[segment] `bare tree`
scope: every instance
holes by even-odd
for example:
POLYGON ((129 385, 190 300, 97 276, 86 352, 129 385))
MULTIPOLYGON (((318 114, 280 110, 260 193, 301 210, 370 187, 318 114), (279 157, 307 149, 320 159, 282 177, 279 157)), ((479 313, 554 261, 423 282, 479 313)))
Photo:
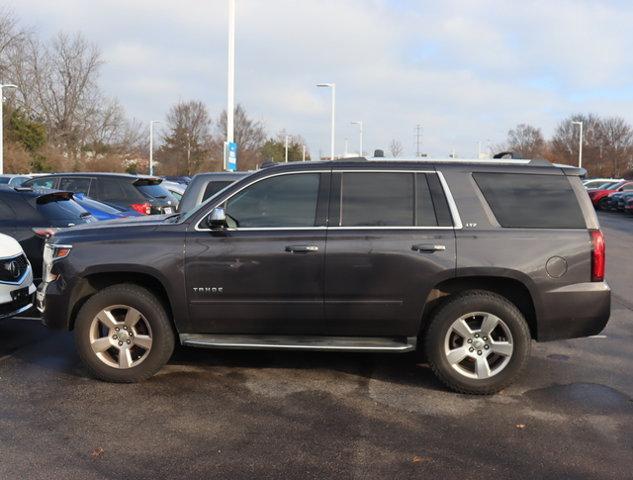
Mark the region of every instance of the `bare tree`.
POLYGON ((205 105, 199 101, 181 101, 171 107, 166 119, 166 131, 163 137, 164 144, 158 152, 157 158, 167 169, 176 174, 191 174, 197 172, 204 161, 211 147, 212 140, 211 135, 211 119, 205 105))
POLYGON ((512 152, 520 158, 542 158, 545 152, 546 142, 540 129, 527 124, 518 124, 515 128, 508 131, 507 143, 504 146, 503 150, 512 152))
POLYGON ((0 81, 5 81, 9 80, 11 59, 13 51, 26 39, 27 34, 19 25, 17 20, 12 13, 12 12, 4 8, 0 8, 0 81))
POLYGON ((612 166, 611 175, 616 178, 619 178, 623 172, 633 168, 633 128, 622 117, 609 117, 601 120, 599 133, 597 137, 599 150, 597 162, 602 170, 609 171, 612 166))
MULTIPOLYGON (((235 110, 234 118, 235 140, 238 146, 238 167, 243 170, 254 169, 262 160, 261 150, 267 139, 266 131, 262 122, 249 117, 241 104, 238 104, 235 110)), ((217 140, 218 146, 222 145, 221 141, 226 137, 227 128, 226 124, 227 120, 226 110, 220 114, 217 130, 218 137, 217 140)))
POLYGON ((399 157, 402 153, 404 149, 400 141, 395 139, 393 139, 390 144, 389 149, 391 156, 395 158, 399 157))

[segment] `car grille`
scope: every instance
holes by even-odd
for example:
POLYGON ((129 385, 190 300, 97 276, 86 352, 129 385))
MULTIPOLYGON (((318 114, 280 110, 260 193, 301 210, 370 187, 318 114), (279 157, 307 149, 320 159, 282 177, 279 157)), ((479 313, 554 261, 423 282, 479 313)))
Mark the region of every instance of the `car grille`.
POLYGON ((26 257, 23 254, 12 258, 0 260, 0 281, 9 282, 17 282, 23 277, 28 268, 28 262, 26 257))

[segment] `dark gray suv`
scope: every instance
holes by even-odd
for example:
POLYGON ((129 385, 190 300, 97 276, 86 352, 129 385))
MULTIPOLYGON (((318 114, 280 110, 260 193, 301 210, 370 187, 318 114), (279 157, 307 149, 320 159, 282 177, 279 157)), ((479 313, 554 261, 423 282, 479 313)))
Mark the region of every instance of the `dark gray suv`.
POLYGON ((494 393, 514 380, 528 360, 531 340, 543 341, 598 334, 604 327, 610 315, 610 289, 604 281, 605 249, 595 214, 579 176, 585 170, 519 160, 477 161, 373 161, 361 160, 298 163, 267 168, 241 179, 187 214, 84 226, 55 234, 46 245, 46 281, 38 289, 38 305, 49 327, 75 330, 77 348, 88 369, 98 378, 120 382, 138 381, 152 376, 169 360, 177 339, 182 345, 210 348, 278 349, 407 353, 420 348, 438 378, 455 391, 478 394, 494 393))

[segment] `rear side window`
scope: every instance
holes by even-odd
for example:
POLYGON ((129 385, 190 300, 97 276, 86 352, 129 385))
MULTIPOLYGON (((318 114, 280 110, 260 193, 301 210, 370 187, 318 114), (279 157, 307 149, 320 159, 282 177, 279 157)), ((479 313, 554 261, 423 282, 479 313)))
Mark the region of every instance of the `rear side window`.
POLYGON ((233 183, 233 181, 210 181, 207 185, 204 192, 203 196, 202 201, 206 200, 217 193, 233 183))
POLYGON ((59 185, 59 190, 70 191, 76 193, 82 193, 86 195, 90 195, 89 194, 91 179, 84 177, 61 177, 59 185))
MULTIPOLYGON (((340 187, 340 205, 338 220, 338 226, 347 227, 396 227, 437 226, 438 222, 427 175, 422 173, 390 172, 343 172, 340 187)), ((336 225, 337 219, 333 216, 331 224, 336 225)))
POLYGON ((582 229, 586 228, 586 224, 574 192, 568 179, 563 175, 521 174, 497 173, 473 173, 473 177, 501 226, 508 228, 541 228, 582 229))
POLYGON ((145 201, 145 197, 133 186, 131 182, 126 179, 121 180, 114 178, 105 178, 97 178, 94 187, 95 192, 93 195, 98 201, 113 202, 120 202, 141 203, 145 201))

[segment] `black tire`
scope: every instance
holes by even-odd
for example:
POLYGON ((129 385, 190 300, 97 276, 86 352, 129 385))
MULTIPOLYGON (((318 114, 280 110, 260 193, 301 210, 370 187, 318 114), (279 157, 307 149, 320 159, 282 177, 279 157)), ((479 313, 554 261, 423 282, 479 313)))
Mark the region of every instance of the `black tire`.
POLYGON ((80 357, 87 368, 93 376, 104 381, 120 383, 131 383, 146 380, 159 371, 169 360, 173 352, 175 343, 175 333, 164 307, 154 294, 142 287, 134 284, 118 284, 106 288, 93 295, 81 308, 77 316, 74 329, 76 346, 80 357), (145 318, 151 329, 152 344, 148 351, 145 359, 137 365, 122 369, 110 366, 100 360, 91 348, 90 337, 90 331, 93 320, 100 311, 114 305, 123 305, 131 307, 139 311, 145 318))
POLYGON ((439 308, 435 312, 430 320, 424 339, 425 350, 430 366, 438 378, 448 387, 456 392, 469 394, 488 395, 498 392, 510 384, 519 376, 525 365, 529 356, 531 339, 529 328, 523 316, 516 306, 505 298, 497 294, 481 290, 470 290, 452 296, 439 308), (447 358, 445 350, 445 341, 450 328, 457 319, 472 312, 485 312, 494 315, 503 321, 508 328, 512 336, 513 350, 505 367, 496 374, 487 378, 470 378, 462 374, 452 367, 447 358))

